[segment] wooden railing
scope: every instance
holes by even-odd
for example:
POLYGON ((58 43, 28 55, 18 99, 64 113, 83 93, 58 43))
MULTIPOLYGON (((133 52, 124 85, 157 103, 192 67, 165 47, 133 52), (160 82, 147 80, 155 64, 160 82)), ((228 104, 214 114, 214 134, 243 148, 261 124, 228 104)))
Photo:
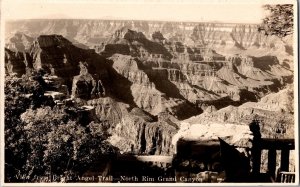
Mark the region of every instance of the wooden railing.
POLYGON ((279 172, 278 176, 276 177, 278 178, 277 182, 286 183, 294 183, 295 181, 295 172, 279 172))
MULTIPOLYGON (((289 170, 289 161, 290 151, 295 149, 295 140, 293 139, 260 139, 255 141, 254 141, 253 145, 252 154, 253 165, 252 166, 252 171, 255 175, 260 173, 261 166, 261 162, 262 150, 267 150, 268 152, 268 162, 267 160, 268 173, 275 181, 277 177, 281 177, 282 176, 277 176, 276 169, 276 152, 277 150, 281 150, 280 166, 280 171, 288 172, 289 170)), ((280 182, 282 181, 277 181, 280 182)))

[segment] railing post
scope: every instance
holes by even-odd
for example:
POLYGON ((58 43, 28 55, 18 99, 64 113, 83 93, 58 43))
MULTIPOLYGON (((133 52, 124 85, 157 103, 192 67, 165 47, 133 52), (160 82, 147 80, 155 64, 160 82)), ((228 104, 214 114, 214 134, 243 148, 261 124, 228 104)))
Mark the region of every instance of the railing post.
POLYGON ((288 149, 282 149, 281 152, 281 163, 280 168, 281 166, 281 171, 289 171, 289 158, 290 150, 288 149))
POLYGON ((260 130, 259 121, 255 119, 249 125, 250 130, 253 134, 253 142, 251 150, 252 164, 252 172, 254 175, 258 175, 260 173, 261 157, 261 140, 262 142, 260 130))
POLYGON ((268 154, 268 171, 272 178, 273 177, 275 179, 276 162, 276 149, 269 149, 268 154))
POLYGON ((261 150, 259 145, 258 142, 254 142, 252 150, 252 173, 254 174, 258 174, 260 173, 261 157, 261 150))

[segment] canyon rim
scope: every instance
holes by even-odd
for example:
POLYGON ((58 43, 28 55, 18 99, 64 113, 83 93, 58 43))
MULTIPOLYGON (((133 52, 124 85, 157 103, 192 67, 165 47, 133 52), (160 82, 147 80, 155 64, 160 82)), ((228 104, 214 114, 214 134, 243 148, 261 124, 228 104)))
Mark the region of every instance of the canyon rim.
POLYGON ((269 185, 273 183, 294 184, 299 183, 298 125, 298 49, 297 6, 295 0, 239 2, 215 1, 211 2, 179 1, 134 1, 114 2, 81 0, 77 3, 33 0, 27 2, 17 1, 3 1, 1 9, 1 54, 2 60, 1 115, 1 181, 2 185, 46 184, 102 185, 117 184, 166 184, 181 185, 214 183, 218 185, 242 184, 255 185, 269 185))

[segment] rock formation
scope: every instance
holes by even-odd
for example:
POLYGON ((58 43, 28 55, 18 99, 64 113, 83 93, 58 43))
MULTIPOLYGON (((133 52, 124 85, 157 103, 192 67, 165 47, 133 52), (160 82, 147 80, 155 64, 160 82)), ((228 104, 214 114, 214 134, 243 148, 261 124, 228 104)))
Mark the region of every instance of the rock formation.
POLYGON ((34 40, 35 39, 25 34, 20 32, 16 32, 12 37, 10 37, 6 43, 6 46, 4 46, 8 49, 17 52, 15 51, 22 52, 29 52, 32 44, 34 40))
POLYGON ((74 76, 73 80, 72 89, 72 96, 73 98, 90 99, 93 97, 97 97, 104 96, 105 94, 105 90, 102 84, 101 85, 101 80, 95 80, 91 74, 89 72, 88 74, 88 69, 84 63, 80 62, 79 67, 80 65, 80 73, 78 76, 74 76))
POLYGON ((87 103, 87 104, 95 107, 95 113, 99 120, 108 122, 111 136, 109 141, 115 146, 119 148, 121 152, 127 152, 139 154, 156 154, 169 155, 173 153, 173 147, 171 141, 172 137, 176 132, 177 129, 173 122, 169 121, 168 118, 163 120, 158 121, 150 115, 146 113, 142 110, 138 108, 132 108, 124 103, 115 101, 115 100, 108 97, 90 100, 87 103))
POLYGON ((32 68, 32 58, 28 53, 22 52, 14 52, 8 49, 5 49, 5 68, 8 74, 11 74, 16 73, 18 77, 26 73, 26 68, 32 68))

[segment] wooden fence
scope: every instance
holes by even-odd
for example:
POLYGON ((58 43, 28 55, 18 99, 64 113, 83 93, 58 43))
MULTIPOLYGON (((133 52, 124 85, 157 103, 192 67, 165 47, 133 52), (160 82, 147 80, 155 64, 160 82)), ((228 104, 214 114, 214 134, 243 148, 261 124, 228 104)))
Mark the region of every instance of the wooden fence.
MULTIPOLYGON (((278 180, 276 179, 282 177, 277 175, 280 174, 276 172, 276 160, 277 150, 281 150, 280 165, 280 169, 281 175, 289 171, 290 153, 290 151, 295 149, 295 140, 293 139, 261 139, 259 140, 254 141, 253 145, 252 154, 253 165, 252 166, 252 172, 255 174, 259 174, 261 169, 261 164, 262 150, 267 150, 268 152, 268 157, 267 161, 268 173, 275 181, 280 182, 286 182, 284 181, 278 180)), ((292 178, 288 181, 295 180, 295 177, 290 177, 292 178)))

